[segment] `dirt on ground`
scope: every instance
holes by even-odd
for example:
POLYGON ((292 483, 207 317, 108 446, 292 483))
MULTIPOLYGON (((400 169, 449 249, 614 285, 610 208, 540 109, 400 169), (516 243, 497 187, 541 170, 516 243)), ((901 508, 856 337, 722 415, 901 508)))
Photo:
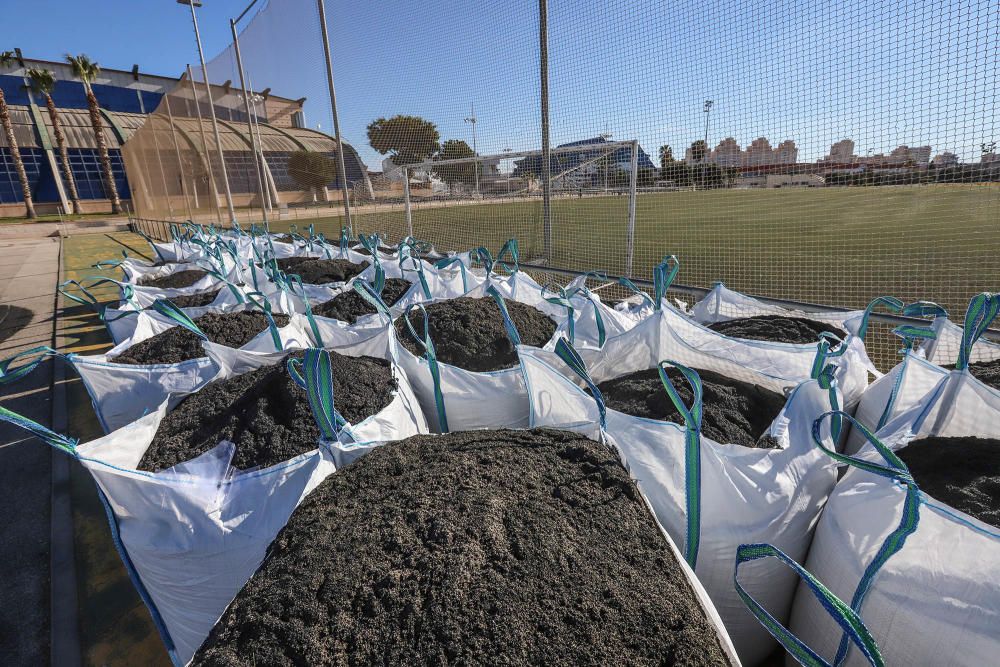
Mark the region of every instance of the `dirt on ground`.
MULTIPOLYGON (((274 465, 316 448, 320 433, 312 414, 306 392, 292 380, 283 361, 275 365, 266 366, 242 375, 212 383, 181 401, 162 421, 152 442, 138 465, 138 469, 156 472, 193 459, 212 449, 224 439, 237 445, 232 465, 241 470, 274 465)), ((387 361, 370 357, 352 357, 330 352, 335 409, 350 423, 357 424, 389 405, 397 385, 387 361)), ((289 356, 301 359, 304 353, 296 352, 289 356)))
MULTIPOLYGON (((990 361, 977 362, 969 364, 968 369, 971 374, 985 384, 996 389, 1000 389, 1000 358, 990 361)), ((946 366, 953 369, 954 365, 946 366)))
MULTIPOLYGON (((312 308, 313 314, 354 324, 360 316, 377 313, 375 308, 352 288, 345 290, 332 299, 312 308)), ((392 306, 409 291, 413 284, 404 279, 390 278, 385 280, 385 284, 381 296, 386 305, 392 306)))
MULTIPOLYGON (((471 371, 486 372, 510 368, 518 364, 517 354, 509 339, 499 307, 492 298, 461 297, 425 305, 429 319, 430 333, 439 361, 471 371)), ((524 344, 540 347, 550 340, 556 329, 556 323, 545 314, 533 307, 516 301, 504 299, 507 310, 524 344)), ((417 356, 423 356, 423 349, 415 341, 401 316, 395 323, 397 336, 405 348, 417 356)), ((424 315, 418 310, 408 315, 417 335, 424 336, 424 315)))
POLYGON ((189 295, 176 296, 169 299, 169 301, 179 308, 190 308, 206 306, 212 303, 218 296, 221 290, 220 288, 212 291, 200 292, 195 294, 189 295))
POLYGON ((895 453, 905 462, 920 489, 932 497, 995 527, 1000 528, 1000 439, 967 437, 932 437, 915 440, 895 453))
POLYGON ((204 270, 188 269, 175 272, 171 274, 157 278, 148 278, 140 280, 137 284, 144 287, 152 287, 164 289, 183 288, 189 287, 196 283, 207 275, 204 270))
POLYGON ((285 273, 299 275, 304 284, 326 284, 347 281, 364 271, 369 264, 357 264, 345 259, 325 259, 309 257, 290 257, 276 260, 279 268, 285 273))
MULTIPOLYGON (((386 254, 394 254, 397 250, 397 248, 387 246, 383 245, 379 245, 377 250, 381 253, 386 254)), ((369 256, 371 255, 370 251, 362 245, 356 248, 352 248, 352 251, 362 255, 369 256)))
POLYGON ((819 334, 823 332, 832 333, 842 340, 847 337, 847 333, 838 327, 805 318, 766 315, 730 320, 711 324, 707 327, 729 337, 765 341, 801 344, 816 343, 819 339, 819 334))
MULTIPOLYGON (((695 369, 701 378, 703 386, 702 434, 718 443, 760 448, 778 448, 780 443, 769 435, 764 435, 785 404, 785 396, 757 385, 732 379, 712 371, 695 369)), ((657 369, 653 368, 629 374, 597 384, 607 407, 629 415, 684 424, 683 418, 670 399, 661 380, 657 369)), ((687 406, 691 406, 692 390, 684 377, 677 369, 669 368, 666 373, 687 406)))
MULTIPOLYGON (((184 327, 178 325, 133 345, 111 360, 115 363, 140 365, 155 364, 172 364, 205 356, 200 337, 184 327)), ((208 313, 192 320, 211 342, 234 348, 242 347, 269 326, 264 314, 256 309, 229 313, 208 313)), ((277 327, 287 326, 289 319, 288 315, 272 314, 277 327)))
POLYGON ((729 663, 679 564, 625 469, 607 447, 570 433, 548 430, 479 431, 416 437, 379 447, 326 479, 298 508, 271 546, 265 562, 228 608, 191 664, 204 666, 271 665, 411 666, 416 665, 724 665, 729 663))

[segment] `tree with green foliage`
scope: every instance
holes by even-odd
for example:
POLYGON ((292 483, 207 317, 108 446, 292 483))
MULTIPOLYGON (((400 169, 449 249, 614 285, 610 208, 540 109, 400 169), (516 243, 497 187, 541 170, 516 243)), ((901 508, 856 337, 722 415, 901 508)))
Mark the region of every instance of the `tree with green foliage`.
MULTIPOLYGON (((21 186, 26 212, 26 218, 33 219, 37 217, 34 207, 29 183, 21 154, 18 147, 5 97, 2 89, 0 89, 0 120, 8 146, 8 150, 21 186)), ((10 51, 0 52, 0 66, 7 67, 16 59, 14 52, 10 51)))
POLYGON ((84 54, 74 56, 67 54, 66 61, 72 68, 74 75, 83 83, 87 97, 89 113, 103 174, 106 194, 111 203, 113 214, 120 214, 122 210, 122 205, 114 178, 104 132, 99 103, 93 92, 92 84, 100 73, 100 66, 84 54))
MULTIPOLYGON (((450 188, 458 184, 471 185, 475 180, 476 163, 471 160, 467 162, 447 165, 434 166, 433 171, 441 180, 448 184, 450 188)), ((463 140, 446 140, 437 155, 437 159, 446 160, 472 158, 475 154, 471 147, 463 140)))
POLYGON ((669 145, 662 145, 659 149, 659 158, 661 166, 661 170, 666 165, 674 161, 672 149, 669 145))
POLYGON ((52 95, 56 82, 52 73, 46 69, 31 68, 26 71, 33 91, 44 97, 60 156, 63 175, 72 206, 72 213, 78 215, 82 213, 82 208, 74 176, 69 161, 68 150, 60 116, 57 108, 53 100, 52 95))
POLYGON ((337 163, 325 154, 316 152, 304 151, 296 151, 289 156, 288 169, 289 176, 304 190, 312 193, 313 201, 316 201, 316 191, 321 190, 326 194, 326 186, 337 179, 338 175, 337 163))
POLYGON ((415 116, 397 115, 387 119, 380 117, 367 126, 367 134, 371 147, 381 155, 389 154, 394 164, 399 166, 421 162, 433 156, 440 149, 439 142, 440 136, 434 123, 415 116))
POLYGON ((703 162, 708 154, 707 145, 705 141, 700 139, 691 144, 691 157, 694 162, 703 162))

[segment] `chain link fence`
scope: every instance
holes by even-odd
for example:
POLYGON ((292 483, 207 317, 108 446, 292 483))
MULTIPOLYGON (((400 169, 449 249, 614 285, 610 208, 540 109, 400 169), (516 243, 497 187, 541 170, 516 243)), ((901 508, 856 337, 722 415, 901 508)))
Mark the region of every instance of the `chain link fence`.
MULTIPOLYGON (((879 295, 938 301, 957 317, 975 292, 996 289, 1000 266, 1000 125, 996 82, 1000 77, 1000 5, 991 0, 947 1, 854 0, 842 3, 591 1, 579 0, 393 3, 371 7, 328 1, 326 15, 343 150, 337 144, 319 6, 315 0, 260 0, 234 24, 240 51, 231 45, 207 64, 214 104, 208 104, 204 73, 197 66, 124 148, 139 215, 149 219, 270 225, 274 231, 309 225, 335 238, 350 219, 353 232, 379 232, 393 241, 410 234, 449 251, 519 239, 525 262, 645 278, 666 253, 680 257, 680 283, 704 287, 720 280, 733 289, 768 297, 857 308, 879 295), (214 105, 220 132, 217 142, 210 115, 214 105)), ((886 331, 873 346, 889 362, 898 345, 886 331)))

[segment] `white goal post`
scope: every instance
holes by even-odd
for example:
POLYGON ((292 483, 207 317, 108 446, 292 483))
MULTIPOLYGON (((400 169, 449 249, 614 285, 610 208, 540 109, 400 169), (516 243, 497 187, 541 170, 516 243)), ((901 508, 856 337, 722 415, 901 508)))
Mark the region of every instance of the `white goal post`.
MULTIPOLYGON (((580 144, 550 148, 549 157, 562 154, 583 153, 598 153, 553 175, 543 186, 551 188, 551 184, 563 180, 570 174, 606 159, 622 148, 629 149, 630 160, 628 194, 628 219, 625 276, 631 276, 633 266, 635 221, 638 171, 639 144, 637 139, 623 141, 611 141, 589 144, 580 144)), ((433 159, 401 166, 402 175, 406 225, 409 236, 413 236, 413 229, 410 188, 410 174, 414 171, 425 170, 432 171, 436 167, 474 163, 478 172, 480 162, 503 161, 533 157, 545 158, 542 150, 531 150, 527 151, 513 151, 489 155, 477 155, 465 158, 438 160, 433 159)), ((550 257, 550 250, 546 247, 546 260, 550 257)))

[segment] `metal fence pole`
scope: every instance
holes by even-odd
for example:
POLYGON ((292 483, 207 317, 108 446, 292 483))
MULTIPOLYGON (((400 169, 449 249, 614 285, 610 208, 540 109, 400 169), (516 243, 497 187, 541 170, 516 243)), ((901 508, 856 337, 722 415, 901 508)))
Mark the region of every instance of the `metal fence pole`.
POLYGON ((230 19, 231 30, 234 42, 234 49, 247 118, 249 136, 257 180, 262 218, 266 229, 268 225, 267 208, 264 192, 263 180, 261 170, 261 165, 258 159, 258 146, 254 131, 250 105, 250 94, 247 88, 235 20, 230 19))
POLYGON ((176 130, 170 104, 170 92, 163 97, 168 117, 168 122, 170 126, 172 140, 178 164, 181 194, 183 195, 189 218, 193 220, 194 215, 189 196, 188 197, 186 179, 183 162, 178 140, 176 134, 176 130))
POLYGON ((551 176, 550 153, 549 120, 548 59, 547 18, 547 0, 539 0, 539 36, 540 70, 541 120, 542 167, 543 223, 544 245, 545 260, 552 261, 551 194, 551 176))
POLYGON ((334 83, 330 46, 327 26, 324 0, 317 0, 318 8, 326 66, 327 80, 332 111, 337 149, 338 164, 340 175, 345 216, 345 221, 349 234, 353 236, 353 230, 344 155, 334 83))
POLYGON ((221 139, 216 116, 213 97, 208 77, 207 67, 201 42, 199 29, 196 16, 194 0, 190 0, 184 3, 190 5, 192 19, 204 82, 208 97, 210 116, 220 162, 221 172, 224 184, 228 212, 231 223, 236 221, 235 210, 226 167, 221 139))
POLYGON ((221 216, 218 205, 218 189, 215 181, 214 172, 208 151, 207 138, 204 127, 204 122, 202 117, 192 69, 188 63, 187 68, 187 73, 190 81, 193 98, 193 102, 197 115, 204 153, 203 159, 207 168, 213 195, 213 207, 215 211, 217 221, 221 222, 221 216))
POLYGON ((633 272, 635 229, 636 203, 637 195, 637 178, 639 145, 637 140, 633 140, 631 148, 630 165, 630 177, 628 211, 627 242, 625 275, 632 278, 633 272))
POLYGON ((411 204, 409 181, 409 169, 406 167, 402 167, 405 212, 405 217, 408 233, 411 238, 414 236, 412 219, 411 204))

